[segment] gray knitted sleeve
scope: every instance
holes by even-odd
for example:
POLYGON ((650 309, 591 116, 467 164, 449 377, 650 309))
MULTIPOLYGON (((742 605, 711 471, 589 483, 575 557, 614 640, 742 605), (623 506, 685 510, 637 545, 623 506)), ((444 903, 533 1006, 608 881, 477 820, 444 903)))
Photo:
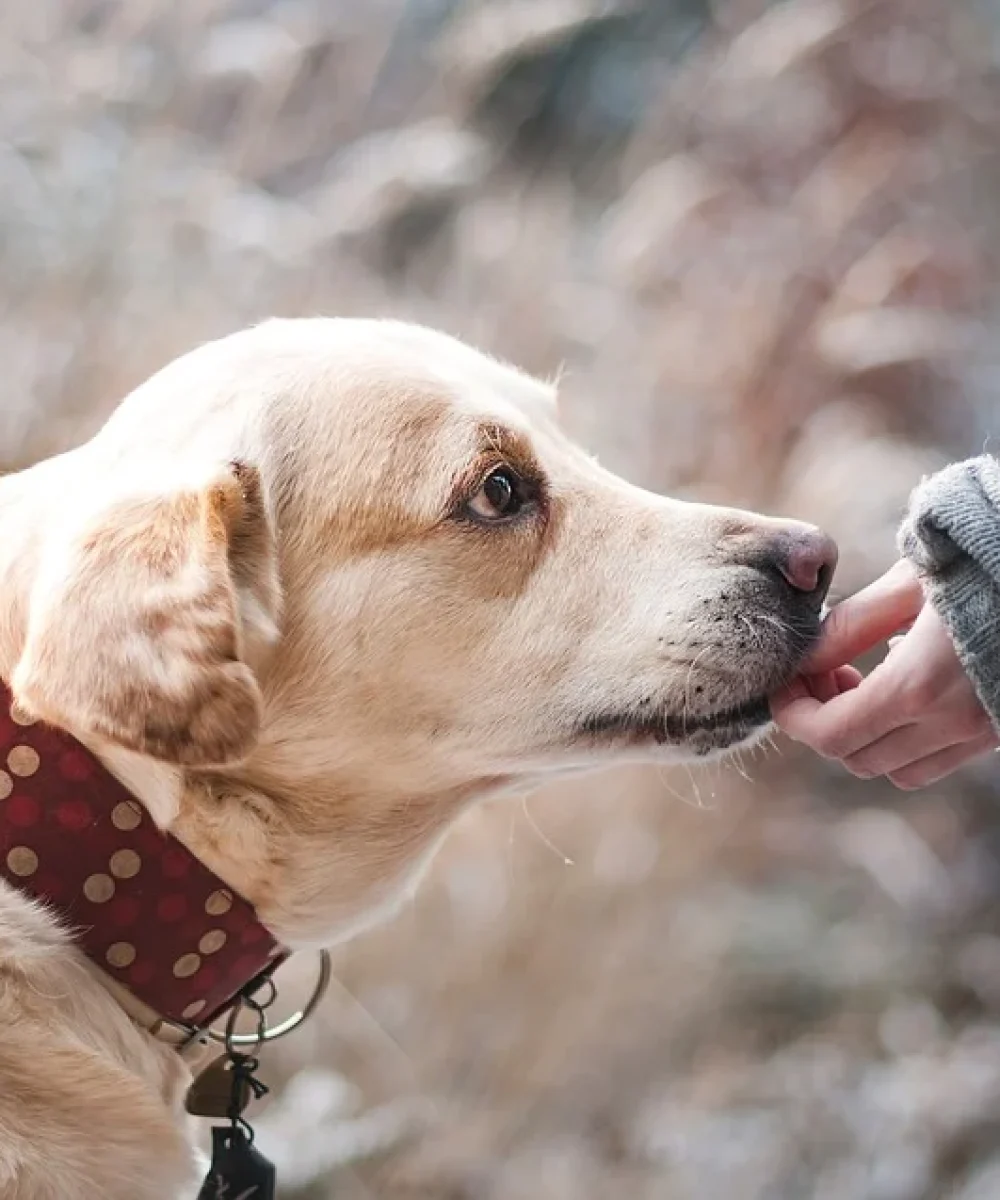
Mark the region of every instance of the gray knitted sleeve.
POLYGON ((918 568, 930 598, 952 637, 961 660, 994 724, 1000 729, 1000 461, 988 455, 951 465, 924 481, 914 493, 899 535, 900 551, 918 568))

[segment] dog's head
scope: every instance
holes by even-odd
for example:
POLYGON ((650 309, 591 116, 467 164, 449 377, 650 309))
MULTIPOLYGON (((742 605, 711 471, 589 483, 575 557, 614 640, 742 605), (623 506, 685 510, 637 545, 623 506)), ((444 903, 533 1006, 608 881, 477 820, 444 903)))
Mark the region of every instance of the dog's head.
POLYGON ((305 806, 317 839, 340 827, 346 806, 367 813, 368 837, 408 838, 391 822, 416 823, 413 840, 422 843, 471 795, 629 756, 666 762, 722 752, 756 737, 769 721, 766 696, 793 673, 815 636, 836 553, 830 541, 808 526, 652 496, 604 470, 559 432, 553 389, 437 333, 389 322, 304 320, 275 322, 200 349, 173 364, 134 393, 98 437, 76 455, 62 486, 76 491, 43 552, 13 686, 23 705, 71 730, 187 769, 209 768, 305 806))

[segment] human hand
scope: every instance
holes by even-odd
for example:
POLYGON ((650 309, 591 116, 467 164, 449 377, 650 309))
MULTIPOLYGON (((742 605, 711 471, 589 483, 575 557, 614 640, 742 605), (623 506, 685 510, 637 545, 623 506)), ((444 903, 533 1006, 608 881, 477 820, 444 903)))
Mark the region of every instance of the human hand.
POLYGON ((980 754, 998 747, 1000 740, 957 656, 950 637, 932 605, 928 603, 912 566, 902 560, 876 582, 832 610, 825 623, 820 642, 805 664, 804 672, 772 698, 772 712, 780 729, 825 757, 840 760, 856 777, 887 776, 896 786, 910 791, 937 782, 980 754), (865 678, 849 662, 891 637, 889 656, 865 678))

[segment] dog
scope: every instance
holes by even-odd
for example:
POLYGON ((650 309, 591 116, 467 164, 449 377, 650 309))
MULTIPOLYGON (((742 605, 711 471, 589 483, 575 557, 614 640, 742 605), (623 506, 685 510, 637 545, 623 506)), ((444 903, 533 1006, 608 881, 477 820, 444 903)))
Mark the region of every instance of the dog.
MULTIPOLYGON (((768 695, 793 675, 816 637, 837 551, 828 537, 804 524, 653 496, 606 471, 559 431, 555 389, 440 333, 390 320, 277 319, 201 347, 173 362, 133 392, 89 443, 0 482, 0 669, 19 727, 51 729, 84 749, 145 818, 229 888, 280 947, 327 948, 386 918, 412 889, 455 817, 481 797, 523 792, 559 775, 628 760, 662 763, 709 759, 758 739, 769 724, 768 695)), ((184 1103, 191 1070, 175 1046, 151 1034, 110 969, 86 954, 59 913, 10 873, 0 888, 0 1194, 12 1200, 171 1200, 197 1192, 199 1164, 184 1103)), ((39 757, 23 746, 0 777, 14 793, 39 757)), ((85 830, 73 842, 81 859, 89 854, 85 830)), ((99 875, 113 890, 126 872, 99 875)))

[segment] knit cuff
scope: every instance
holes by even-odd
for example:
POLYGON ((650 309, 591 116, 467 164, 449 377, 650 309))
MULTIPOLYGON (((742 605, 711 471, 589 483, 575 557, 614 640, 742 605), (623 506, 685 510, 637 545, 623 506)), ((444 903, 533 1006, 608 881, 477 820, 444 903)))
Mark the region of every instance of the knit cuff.
POLYGON ((918 568, 929 598, 951 636, 959 657, 993 723, 1000 731, 1000 462, 990 455, 952 465, 926 480, 915 490, 899 536, 900 551, 918 568))

